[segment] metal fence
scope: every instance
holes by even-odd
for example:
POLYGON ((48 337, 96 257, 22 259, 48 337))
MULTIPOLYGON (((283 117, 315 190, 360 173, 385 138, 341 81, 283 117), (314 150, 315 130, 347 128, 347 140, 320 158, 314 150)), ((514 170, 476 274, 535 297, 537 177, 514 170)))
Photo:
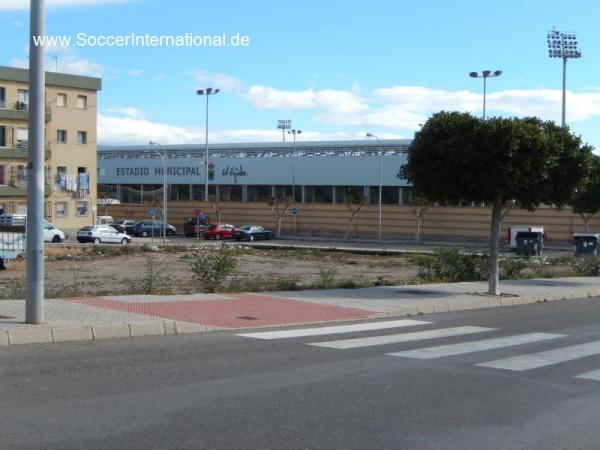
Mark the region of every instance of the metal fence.
POLYGON ((4 216, 0 216, 0 258, 7 260, 15 259, 26 251, 26 217, 17 215, 8 215, 4 216))

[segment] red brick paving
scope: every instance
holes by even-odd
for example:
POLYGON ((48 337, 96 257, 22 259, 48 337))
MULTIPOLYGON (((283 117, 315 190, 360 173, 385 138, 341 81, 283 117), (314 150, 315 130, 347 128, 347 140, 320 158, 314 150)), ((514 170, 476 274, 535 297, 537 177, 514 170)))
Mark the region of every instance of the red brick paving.
POLYGON ((257 294, 241 293, 243 294, 228 294, 229 299, 217 300, 198 300, 150 302, 122 302, 114 299, 96 298, 74 298, 69 300, 77 303, 107 309, 133 313, 224 328, 247 328, 271 325, 278 325, 335 321, 357 319, 372 317, 375 313, 369 311, 266 296, 257 294))

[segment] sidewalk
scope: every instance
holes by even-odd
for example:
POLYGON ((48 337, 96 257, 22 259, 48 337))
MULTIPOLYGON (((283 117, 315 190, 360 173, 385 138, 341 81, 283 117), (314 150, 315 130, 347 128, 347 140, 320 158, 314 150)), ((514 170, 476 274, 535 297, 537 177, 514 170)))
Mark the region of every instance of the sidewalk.
POLYGON ((540 302, 600 296, 600 277, 502 281, 501 286, 502 296, 490 296, 486 294, 487 282, 477 282, 407 286, 387 286, 356 289, 342 289, 263 293, 174 295, 170 296, 124 296, 53 299, 45 301, 45 325, 24 325, 25 300, 0 300, 0 346, 34 343, 95 340, 112 338, 179 334, 197 332, 347 321, 509 306, 540 302))

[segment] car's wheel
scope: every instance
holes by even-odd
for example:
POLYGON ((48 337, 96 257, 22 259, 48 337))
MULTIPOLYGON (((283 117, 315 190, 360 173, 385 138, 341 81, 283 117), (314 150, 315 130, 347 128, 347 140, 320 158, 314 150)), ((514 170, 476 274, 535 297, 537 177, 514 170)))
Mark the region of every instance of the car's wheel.
POLYGON ((61 241, 61 239, 59 235, 54 235, 52 239, 52 242, 55 243, 60 243, 61 241))
POLYGON ((218 232, 215 236, 216 241, 217 240, 220 240, 221 238, 221 236, 218 232))
POLYGON ((250 240, 248 241, 252 241, 251 242, 255 240, 255 236, 251 235, 250 235, 248 239, 250 240))
POLYGON ((236 241, 239 241, 237 242, 241 241, 241 238, 240 237, 236 237, 236 241))
POLYGON ((124 238, 123 238, 121 242, 122 245, 128 245, 129 241, 128 239, 124 238))
POLYGON ((148 236, 148 232, 146 231, 142 231, 141 235, 143 236, 141 237, 146 237, 148 236))
POLYGON ((96 244, 96 245, 101 243, 100 239, 98 238, 94 238, 94 244, 96 244))

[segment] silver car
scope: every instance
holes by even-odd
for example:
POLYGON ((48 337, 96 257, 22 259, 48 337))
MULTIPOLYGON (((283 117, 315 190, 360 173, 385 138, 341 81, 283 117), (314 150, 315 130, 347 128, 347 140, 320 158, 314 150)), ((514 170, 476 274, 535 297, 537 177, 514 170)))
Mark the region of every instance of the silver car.
POLYGON ((103 225, 101 226, 86 226, 79 230, 77 234, 77 239, 80 243, 87 242, 93 242, 94 244, 107 243, 118 243, 124 245, 126 245, 130 243, 132 239, 129 235, 118 232, 116 229, 110 226, 103 225))

